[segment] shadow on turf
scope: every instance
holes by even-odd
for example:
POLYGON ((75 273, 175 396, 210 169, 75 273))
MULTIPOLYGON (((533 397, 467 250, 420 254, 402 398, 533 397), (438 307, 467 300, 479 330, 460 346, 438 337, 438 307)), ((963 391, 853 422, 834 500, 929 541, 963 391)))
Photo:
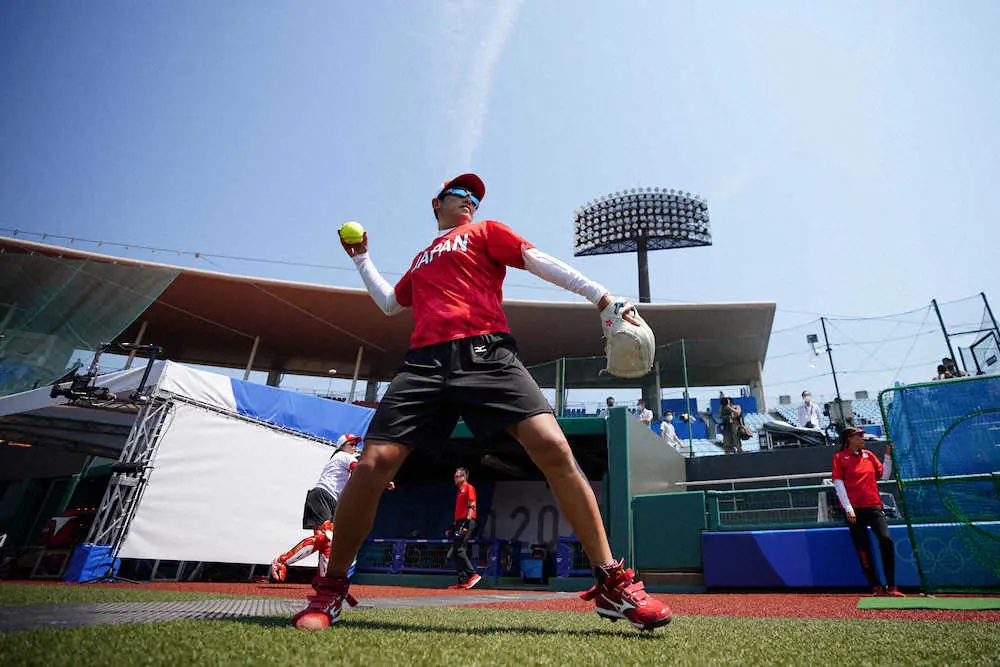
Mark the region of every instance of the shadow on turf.
MULTIPOLYGON (((467 628, 400 623, 382 621, 346 619, 337 623, 346 628, 371 630, 392 631, 428 632, 446 634, 477 635, 491 635, 503 633, 543 636, 549 635, 590 637, 595 636, 618 637, 632 635, 644 640, 653 640, 665 634, 656 631, 646 632, 637 630, 627 624, 621 625, 622 631, 615 628, 605 628, 590 630, 571 630, 549 629, 531 626, 527 627, 494 626, 467 628)), ((289 619, 285 617, 263 616, 251 616, 226 619, 211 619, 251 624, 266 627, 289 628, 289 619)))

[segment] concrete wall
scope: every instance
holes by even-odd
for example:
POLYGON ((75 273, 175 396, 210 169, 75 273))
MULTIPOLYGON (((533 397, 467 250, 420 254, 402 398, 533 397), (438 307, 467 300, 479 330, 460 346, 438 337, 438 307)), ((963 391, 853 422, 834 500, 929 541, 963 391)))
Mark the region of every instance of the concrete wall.
POLYGON ((607 421, 608 463, 608 482, 605 489, 607 496, 605 520, 613 553, 618 557, 623 557, 630 566, 634 563, 632 502, 634 496, 682 491, 683 487, 675 485, 676 481, 684 481, 686 473, 684 459, 672 448, 667 446, 643 424, 623 408, 612 408, 607 421))
POLYGON ((630 484, 630 492, 631 496, 676 492, 683 489, 674 483, 686 481, 685 458, 665 442, 635 417, 629 415, 627 419, 630 484))

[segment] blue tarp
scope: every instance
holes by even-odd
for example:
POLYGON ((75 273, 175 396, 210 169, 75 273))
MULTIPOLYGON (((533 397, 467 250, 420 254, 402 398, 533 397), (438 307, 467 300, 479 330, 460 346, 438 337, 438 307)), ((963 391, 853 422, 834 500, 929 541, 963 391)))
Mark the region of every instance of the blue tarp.
POLYGON ((333 441, 345 433, 364 436, 374 414, 374 409, 304 394, 300 394, 265 385, 261 385, 233 379, 232 387, 238 413, 253 418, 298 432, 333 441))
POLYGON ((103 577, 117 575, 121 560, 115 559, 112 567, 111 556, 111 546, 88 543, 84 543, 75 548, 62 579, 65 582, 72 582, 76 583, 97 580, 103 577))

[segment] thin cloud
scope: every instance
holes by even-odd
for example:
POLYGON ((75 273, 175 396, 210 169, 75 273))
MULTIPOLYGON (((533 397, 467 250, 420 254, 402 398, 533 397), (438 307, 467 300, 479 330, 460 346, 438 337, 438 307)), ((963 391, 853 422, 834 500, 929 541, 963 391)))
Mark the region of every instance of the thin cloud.
POLYGON ((480 0, 455 0, 442 6, 444 17, 440 24, 446 26, 441 41, 445 46, 439 54, 444 61, 439 65, 445 75, 438 80, 446 83, 441 98, 446 106, 441 114, 444 126, 435 129, 446 137, 450 149, 444 157, 453 167, 470 168, 475 153, 479 146, 488 114, 494 70, 501 57, 516 23, 521 0, 502 0, 495 2, 480 0))

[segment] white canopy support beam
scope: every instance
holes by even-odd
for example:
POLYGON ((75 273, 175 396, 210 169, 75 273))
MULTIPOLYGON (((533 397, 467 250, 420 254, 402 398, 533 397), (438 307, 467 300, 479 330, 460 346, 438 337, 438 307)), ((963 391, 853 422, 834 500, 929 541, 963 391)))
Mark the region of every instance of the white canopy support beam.
POLYGON ((750 394, 756 399, 758 412, 765 414, 767 413, 767 408, 762 377, 763 376, 761 363, 757 361, 757 378, 750 381, 750 394))

